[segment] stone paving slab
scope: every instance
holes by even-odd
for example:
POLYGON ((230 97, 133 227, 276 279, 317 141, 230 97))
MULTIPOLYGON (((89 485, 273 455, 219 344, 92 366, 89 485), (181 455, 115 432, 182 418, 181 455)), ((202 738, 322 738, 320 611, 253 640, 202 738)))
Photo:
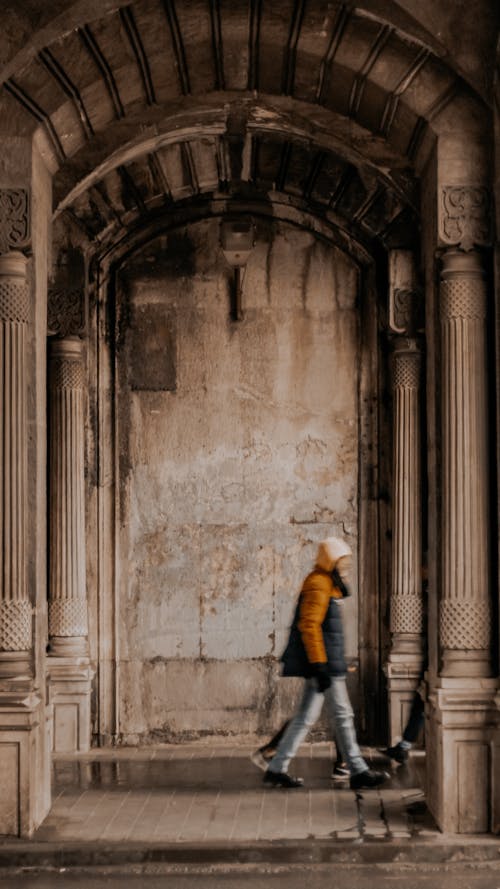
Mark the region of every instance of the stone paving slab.
POLYGON ((294 764, 294 772, 305 777, 305 788, 289 791, 262 785, 263 774, 250 762, 248 746, 223 747, 195 744, 142 749, 94 750, 84 756, 58 757, 54 763, 52 811, 31 841, 0 840, 0 866, 75 866, 160 861, 180 862, 339 861, 446 861, 458 855, 486 861, 500 858, 498 841, 494 837, 445 838, 436 828, 427 812, 422 790, 424 755, 413 755, 408 765, 394 768, 373 749, 364 752, 374 766, 386 766, 392 778, 379 790, 359 793, 331 780, 332 746, 328 744, 305 744, 294 764))

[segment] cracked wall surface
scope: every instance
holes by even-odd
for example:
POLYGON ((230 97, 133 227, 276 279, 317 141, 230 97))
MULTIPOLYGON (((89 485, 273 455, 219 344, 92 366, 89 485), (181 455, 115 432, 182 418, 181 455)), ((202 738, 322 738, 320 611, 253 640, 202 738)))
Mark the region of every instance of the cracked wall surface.
MULTIPOLYGON (((358 349, 357 270, 343 254, 290 227, 260 224, 243 282, 243 319, 237 323, 230 318, 229 271, 220 252, 218 222, 211 220, 160 238, 145 248, 121 269, 118 299, 118 435, 120 459, 120 735, 127 740, 176 737, 203 732, 248 732, 271 729, 290 707, 297 683, 279 680, 278 658, 283 648, 301 580, 311 565, 317 542, 328 534, 343 533, 356 551, 358 499, 358 349), (162 357, 158 336, 172 353, 162 357)), ((357 656, 357 611, 354 599, 344 605, 348 655, 357 656)))

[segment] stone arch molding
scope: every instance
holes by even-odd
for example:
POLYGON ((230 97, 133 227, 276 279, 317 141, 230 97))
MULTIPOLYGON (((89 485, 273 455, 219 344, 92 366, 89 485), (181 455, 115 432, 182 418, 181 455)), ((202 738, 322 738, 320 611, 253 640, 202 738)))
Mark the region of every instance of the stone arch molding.
MULTIPOLYGON (((121 240, 127 230, 147 225, 147 218, 183 212, 188 204, 207 205, 206 212, 216 212, 235 201, 242 208, 260 205, 263 212, 290 216, 291 220, 317 218, 313 226, 331 233, 336 229, 345 248, 363 252, 374 239, 401 244, 415 236, 418 200, 417 186, 403 165, 381 147, 386 159, 382 169, 371 159, 364 157, 359 147, 342 144, 339 129, 334 139, 298 114, 278 110, 271 102, 234 100, 211 110, 206 107, 172 116, 144 135, 121 147, 80 181, 57 204, 53 215, 56 223, 76 228, 84 243, 97 245, 97 252, 103 253, 116 239, 121 240)), ((59 183, 55 178, 56 198, 59 183)), ((366 137, 359 131, 360 142, 366 137)))
MULTIPOLYGON (((321 0, 253 0, 228 4, 220 0, 137 0, 131 5, 61 2, 61 15, 42 15, 37 31, 24 33, 25 45, 5 47, 6 62, 0 76, 0 118, 8 122, 9 134, 33 136, 52 175, 55 215, 79 229, 77 237, 87 243, 113 240, 150 212, 210 193, 248 189, 248 182, 259 195, 312 205, 315 213, 365 245, 378 240, 385 247, 404 247, 415 238, 416 210, 419 200, 416 182, 441 136, 445 139, 464 120, 469 137, 479 145, 487 123, 487 106, 474 88, 479 82, 434 36, 437 27, 421 11, 408 15, 397 2, 326 3, 321 0)), ((456 233, 464 200, 449 193, 440 209, 444 244, 449 231, 456 233)), ((467 175, 451 186, 469 185, 467 175)))

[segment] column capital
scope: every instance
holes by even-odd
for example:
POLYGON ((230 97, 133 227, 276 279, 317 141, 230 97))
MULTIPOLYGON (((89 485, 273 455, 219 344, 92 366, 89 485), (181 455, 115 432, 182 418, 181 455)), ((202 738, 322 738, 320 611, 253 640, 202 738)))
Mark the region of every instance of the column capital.
POLYGON ((84 347, 83 341, 78 336, 69 336, 61 339, 52 339, 49 350, 49 379, 51 391, 66 389, 83 390, 85 386, 84 347))
POLYGON ((445 280, 451 277, 454 278, 466 277, 468 278, 477 276, 483 279, 486 275, 483 254, 477 250, 472 250, 469 252, 464 252, 456 248, 451 248, 444 251, 441 256, 441 278, 445 280))
POLYGON ((22 253, 15 251, 0 255, 0 322, 23 324, 28 323, 30 316, 30 308, 29 291, 26 276, 26 268, 28 261, 22 253))
POLYGON ((71 360, 83 360, 84 352, 84 341, 78 336, 72 334, 62 338, 54 338, 50 340, 50 359, 60 358, 71 360))
POLYGON ((394 390, 401 387, 411 389, 418 389, 420 385, 421 365, 421 350, 418 342, 415 338, 403 337, 397 337, 392 340, 392 383, 394 390))

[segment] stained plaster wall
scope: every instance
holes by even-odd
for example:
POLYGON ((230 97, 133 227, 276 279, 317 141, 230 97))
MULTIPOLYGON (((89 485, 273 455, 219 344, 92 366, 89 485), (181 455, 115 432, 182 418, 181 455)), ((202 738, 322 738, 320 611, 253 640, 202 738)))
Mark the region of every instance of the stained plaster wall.
MULTIPOLYGON (((357 269, 343 254, 296 228, 260 225, 243 282, 244 319, 231 320, 227 267, 219 250, 219 223, 213 219, 167 235, 146 247, 120 270, 117 297, 117 439, 119 450, 118 634, 119 676, 119 735, 126 742, 216 733, 265 732, 289 712, 298 683, 280 680, 277 659, 282 651, 302 578, 311 566, 317 542, 329 533, 345 534, 356 554, 358 515, 358 349, 357 269)), ((355 597, 344 605, 348 655, 357 656, 357 603, 355 597)))

